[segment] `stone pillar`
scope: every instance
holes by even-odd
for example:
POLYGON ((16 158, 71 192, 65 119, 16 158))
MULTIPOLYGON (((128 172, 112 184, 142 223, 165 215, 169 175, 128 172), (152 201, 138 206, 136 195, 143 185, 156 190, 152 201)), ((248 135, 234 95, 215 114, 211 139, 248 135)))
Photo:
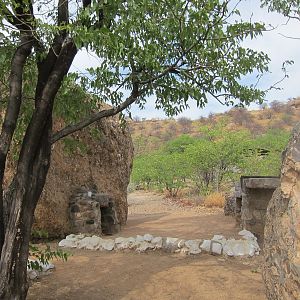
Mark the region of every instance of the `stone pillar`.
POLYGON ((264 233, 265 219, 267 208, 270 200, 275 190, 279 184, 279 177, 259 176, 242 176, 241 179, 242 199, 241 214, 241 222, 242 228, 246 229, 252 232, 258 238, 260 242, 263 240, 264 233))
POLYGON ((284 154, 281 172, 280 184, 274 193, 267 210, 264 238, 264 252, 265 262, 263 268, 263 276, 265 283, 267 296, 269 300, 293 300, 300 299, 300 124, 298 124, 293 131, 292 137, 284 154))
POLYGON ((82 191, 78 192, 71 197, 69 205, 70 205, 69 212, 70 219, 72 231, 74 233, 88 233, 101 234, 102 230, 101 229, 101 216, 100 205, 97 201, 92 198, 92 191, 82 191))

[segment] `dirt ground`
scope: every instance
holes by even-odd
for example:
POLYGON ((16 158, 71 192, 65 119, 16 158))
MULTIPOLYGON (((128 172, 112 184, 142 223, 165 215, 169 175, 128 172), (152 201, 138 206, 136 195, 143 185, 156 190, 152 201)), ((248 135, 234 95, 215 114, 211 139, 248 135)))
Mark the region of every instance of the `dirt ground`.
MULTIPOLYGON (((266 299, 260 269, 261 257, 249 259, 227 258, 205 254, 186 257, 175 254, 169 254, 157 252, 139 254, 131 252, 105 252, 82 250, 72 250, 72 255, 66 263, 60 262, 54 262, 56 268, 54 272, 34 282, 29 291, 28 298, 32 300, 43 299, 75 299, 104 300, 108 299, 125 300, 170 299, 174 300, 191 299, 199 300, 222 299, 261 300, 266 299)), ((164 200, 162 196, 151 193, 136 192, 129 195, 129 215, 128 222, 119 235, 125 237, 148 233, 158 236, 164 236, 179 237, 188 239, 197 238, 209 238, 216 234, 224 234, 227 238, 236 236, 239 230, 236 226, 233 218, 224 216, 222 210, 199 207, 182 207, 177 204, 164 200)))

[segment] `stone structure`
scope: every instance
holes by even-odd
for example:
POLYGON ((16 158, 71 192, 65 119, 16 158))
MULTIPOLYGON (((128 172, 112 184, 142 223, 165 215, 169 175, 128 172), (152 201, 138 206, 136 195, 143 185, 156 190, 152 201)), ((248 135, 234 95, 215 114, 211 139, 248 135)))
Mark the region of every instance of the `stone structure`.
POLYGON ((227 196, 225 202, 224 208, 224 212, 225 216, 229 216, 229 215, 238 217, 236 216, 240 215, 241 203, 241 190, 240 183, 236 183, 234 188, 232 191, 231 195, 227 196))
POLYGON ((281 172, 280 185, 276 190, 268 206, 266 220, 264 239, 264 249, 265 263, 263 269, 263 275, 266 287, 268 300, 293 300, 300 299, 300 123, 294 129, 292 137, 284 154, 281 172))
MULTIPOLYGON (((70 198, 76 188, 83 187, 87 190, 99 193, 104 193, 113 199, 118 220, 121 225, 126 224, 128 207, 127 202, 127 187, 129 182, 133 157, 133 145, 129 131, 126 126, 121 127, 118 116, 104 119, 98 122, 93 126, 76 133, 64 140, 54 144, 52 152, 52 159, 45 187, 35 212, 35 220, 33 229, 47 231, 50 237, 62 237, 73 232, 69 212, 69 206, 70 198), (73 147, 71 154, 68 150, 68 140, 79 147, 73 147)), ((63 121, 56 120, 54 129, 58 129, 64 126, 63 121)), ((110 210, 110 208, 103 208, 103 210, 110 210)), ((102 230, 106 230, 105 229, 102 223, 102 230)))
POLYGON ((256 235, 260 241, 263 239, 265 222, 266 214, 267 207, 272 195, 279 184, 279 177, 255 177, 241 176, 241 199, 239 196, 237 199, 236 212, 237 217, 237 221, 240 221, 241 227, 250 231, 256 235))
POLYGON ((241 186, 240 182, 235 185, 235 201, 236 199, 235 206, 235 212, 236 220, 238 224, 241 224, 241 217, 242 199, 242 193, 241 186))
POLYGON ((81 233, 108 234, 108 235, 116 233, 120 230, 120 225, 118 220, 114 202, 107 194, 101 193, 97 193, 94 191, 89 191, 85 189, 80 189, 71 196, 70 202, 70 206, 69 211, 71 224, 71 228, 72 232, 81 233))

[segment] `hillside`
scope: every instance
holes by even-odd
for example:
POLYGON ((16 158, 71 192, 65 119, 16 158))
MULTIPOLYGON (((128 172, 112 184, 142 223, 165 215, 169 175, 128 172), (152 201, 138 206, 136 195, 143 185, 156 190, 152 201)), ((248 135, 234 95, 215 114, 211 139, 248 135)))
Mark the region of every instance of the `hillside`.
POLYGON ((210 114, 207 118, 202 117, 197 120, 191 120, 187 118, 169 119, 162 119, 141 120, 137 117, 133 120, 128 121, 134 145, 135 155, 145 154, 158 149, 165 143, 183 134, 187 134, 195 137, 200 136, 200 128, 206 125, 214 125, 221 123, 229 130, 234 131, 238 131, 243 129, 247 129, 255 136, 266 132, 271 129, 282 129, 290 131, 296 123, 300 121, 300 97, 284 103, 275 100, 268 105, 263 106, 258 110, 248 110, 245 108, 233 108, 227 112, 219 114, 210 114))

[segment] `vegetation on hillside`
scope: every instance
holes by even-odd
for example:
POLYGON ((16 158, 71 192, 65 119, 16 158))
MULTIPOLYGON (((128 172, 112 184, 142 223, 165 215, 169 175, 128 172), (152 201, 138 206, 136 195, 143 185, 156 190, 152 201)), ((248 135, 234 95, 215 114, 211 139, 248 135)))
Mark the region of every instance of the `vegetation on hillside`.
POLYGON ((263 176, 278 176, 280 168, 281 154, 287 144, 289 136, 289 132, 283 129, 270 129, 265 133, 253 136, 249 129, 245 129, 229 130, 224 122, 220 122, 214 125, 207 125, 198 128, 198 136, 184 134, 163 144, 159 149, 148 153, 137 155, 134 161, 132 176, 132 182, 137 188, 156 189, 166 190, 171 197, 176 197, 178 193, 181 189, 186 188, 198 195, 206 195, 212 192, 227 191, 230 186, 242 175, 263 176))
MULTIPOLYGON (((195 121, 185 117, 175 119, 171 118, 162 120, 158 119, 147 120, 136 117, 129 121, 130 128, 134 144, 136 155, 146 154, 159 149, 168 142, 184 134, 197 138, 201 136, 199 129, 208 126, 214 126, 219 123, 222 123, 228 131, 247 130, 254 138, 271 130, 281 130, 290 131, 299 120, 300 111, 292 105, 295 100, 291 100, 286 103, 274 101, 269 104, 263 104, 259 110, 248 110, 245 108, 233 108, 225 113, 215 114, 210 114, 207 118, 201 117, 195 121)), ((300 99, 296 99, 298 102, 300 99)))

